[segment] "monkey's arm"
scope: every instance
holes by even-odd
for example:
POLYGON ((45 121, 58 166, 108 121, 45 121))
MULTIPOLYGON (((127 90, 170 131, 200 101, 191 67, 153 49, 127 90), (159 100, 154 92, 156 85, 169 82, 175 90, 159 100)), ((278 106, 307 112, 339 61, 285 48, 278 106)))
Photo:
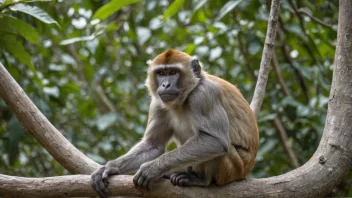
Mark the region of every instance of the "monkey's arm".
POLYGON ((133 180, 136 186, 142 188, 151 188, 151 182, 163 176, 165 173, 177 168, 184 167, 191 165, 194 163, 199 163, 210 160, 214 158, 225 154, 228 150, 228 146, 223 144, 221 140, 217 136, 212 136, 209 132, 199 131, 199 133, 193 137, 183 145, 179 148, 173 151, 166 153, 162 155, 158 158, 152 161, 145 163, 141 166, 139 170, 134 177, 133 180))
POLYGON ((107 197, 108 192, 107 187, 108 183, 107 178, 112 175, 121 174, 125 174, 136 170, 144 163, 154 159, 158 157, 164 153, 165 149, 165 145, 169 140, 171 138, 172 132, 167 124, 166 116, 166 112, 156 106, 152 103, 150 109, 148 124, 146 131, 142 140, 133 147, 129 152, 122 156, 114 160, 109 161, 107 164, 94 172, 91 177, 91 184, 100 197, 107 197))
POLYGON ((195 98, 191 98, 190 105, 190 111, 197 125, 199 132, 178 149, 162 155, 158 158, 150 162, 143 164, 134 177, 134 182, 136 186, 143 188, 150 188, 151 182, 152 181, 161 177, 165 173, 173 169, 181 167, 185 167, 194 163, 199 163, 210 160, 214 158, 225 154, 228 150, 230 145, 229 136, 229 125, 227 115, 219 100, 219 97, 213 97, 220 92, 217 90, 208 91, 212 89, 209 87, 207 88, 205 93, 201 86, 197 91, 202 91, 201 97, 195 98))

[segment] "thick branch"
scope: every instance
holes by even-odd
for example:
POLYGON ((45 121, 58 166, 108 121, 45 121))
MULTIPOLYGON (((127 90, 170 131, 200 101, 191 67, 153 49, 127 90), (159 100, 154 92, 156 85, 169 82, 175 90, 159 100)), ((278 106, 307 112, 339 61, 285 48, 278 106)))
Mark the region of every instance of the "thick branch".
POLYGON ((0 62, 0 98, 4 100, 7 105, 26 129, 62 166, 72 173, 90 174, 93 171, 99 167, 99 165, 87 157, 70 143, 48 120, 33 103, 0 62))
MULTIPOLYGON (((0 174, 0 196, 6 197, 56 197, 69 197, 92 196, 96 196, 95 191, 91 187, 89 181, 91 176, 87 175, 79 175, 63 176, 40 178, 31 178, 8 176, 0 174)), ((142 196, 143 192, 138 190, 134 188, 131 178, 131 176, 119 176, 111 178, 111 183, 109 187, 110 191, 114 194, 117 194, 125 196, 142 196)))
POLYGON ((269 20, 266 37, 262 56, 258 78, 252 101, 250 105, 252 109, 256 115, 259 113, 261 106, 263 102, 265 91, 266 86, 270 68, 270 64, 274 48, 275 39, 279 14, 280 6, 280 0, 272 0, 269 18, 269 20))
MULTIPOLYGON (((152 191, 139 191, 134 188, 132 180, 132 176, 113 176, 110 180, 109 190, 111 191, 112 195, 154 197, 154 198, 163 197, 173 198, 181 197, 185 198, 198 197, 210 198, 219 197, 312 197, 323 196, 332 190, 335 185, 349 172, 349 168, 352 164, 352 153, 350 147, 345 147, 351 141, 352 127, 349 127, 349 140, 342 142, 341 149, 327 145, 321 145, 329 148, 320 153, 316 153, 310 161, 302 167, 288 173, 275 177, 260 179, 251 179, 235 182, 225 186, 216 186, 205 188, 182 188, 173 186, 169 181, 165 179, 154 187, 152 191)), ((0 195, 7 197, 68 197, 73 196, 77 197, 84 196, 93 196, 94 192, 89 184, 90 176, 86 175, 65 176, 44 178, 25 178, 0 175, 0 195)), ((344 132, 340 130, 337 135, 344 132)))

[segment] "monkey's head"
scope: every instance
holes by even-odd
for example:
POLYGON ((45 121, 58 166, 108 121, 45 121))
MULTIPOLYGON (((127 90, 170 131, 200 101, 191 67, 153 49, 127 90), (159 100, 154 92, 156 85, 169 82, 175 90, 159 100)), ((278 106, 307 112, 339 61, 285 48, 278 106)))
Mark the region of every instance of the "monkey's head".
POLYGON ((148 74, 146 84, 152 97, 158 98, 165 104, 182 104, 186 99, 190 93, 197 85, 202 76, 201 65, 199 61, 196 57, 192 57, 186 53, 171 49, 170 49, 157 56, 149 63, 148 74))

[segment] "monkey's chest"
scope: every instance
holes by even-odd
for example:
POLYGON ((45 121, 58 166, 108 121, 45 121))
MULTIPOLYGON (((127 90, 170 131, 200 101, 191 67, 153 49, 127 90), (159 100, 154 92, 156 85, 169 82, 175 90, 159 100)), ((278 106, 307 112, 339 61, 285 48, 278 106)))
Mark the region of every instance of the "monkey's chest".
POLYGON ((174 134, 173 135, 174 138, 177 142, 178 143, 182 145, 183 144, 190 138, 195 135, 196 129, 193 123, 191 118, 187 115, 183 115, 173 115, 173 117, 171 120, 171 126, 173 129, 174 134))

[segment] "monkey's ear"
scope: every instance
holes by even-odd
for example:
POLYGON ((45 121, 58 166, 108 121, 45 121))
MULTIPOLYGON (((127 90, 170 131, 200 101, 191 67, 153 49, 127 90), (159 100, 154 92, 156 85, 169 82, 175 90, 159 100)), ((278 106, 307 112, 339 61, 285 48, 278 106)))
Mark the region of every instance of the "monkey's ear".
POLYGON ((193 57, 192 57, 190 65, 191 65, 191 68, 194 74, 197 78, 200 78, 201 70, 201 64, 196 56, 195 56, 193 57))

